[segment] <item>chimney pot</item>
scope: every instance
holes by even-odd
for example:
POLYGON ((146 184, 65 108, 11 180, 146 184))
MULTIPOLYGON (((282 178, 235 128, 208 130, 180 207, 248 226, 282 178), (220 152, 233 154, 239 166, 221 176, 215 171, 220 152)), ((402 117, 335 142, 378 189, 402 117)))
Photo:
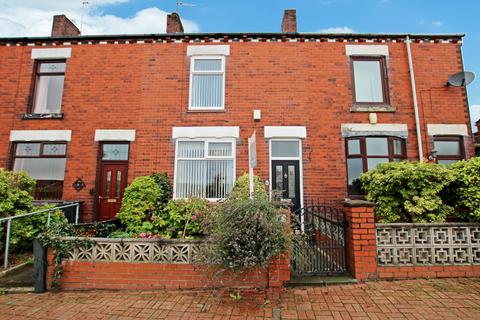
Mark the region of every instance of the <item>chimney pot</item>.
POLYGON ((167 25, 166 32, 169 34, 182 33, 185 31, 184 30, 180 17, 177 13, 172 13, 167 15, 167 25))
POLYGON ((64 15, 55 15, 53 18, 53 22, 51 36, 53 37, 76 36, 80 35, 80 31, 75 25, 72 21, 71 21, 64 15))
POLYGON ((284 14, 282 22, 282 33, 296 33, 297 31, 296 9, 285 9, 284 14))

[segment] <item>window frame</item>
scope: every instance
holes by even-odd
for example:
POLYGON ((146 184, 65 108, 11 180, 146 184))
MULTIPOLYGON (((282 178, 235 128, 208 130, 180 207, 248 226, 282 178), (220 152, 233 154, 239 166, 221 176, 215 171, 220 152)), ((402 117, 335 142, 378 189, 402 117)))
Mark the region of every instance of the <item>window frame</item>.
POLYGON ((189 103, 188 107, 189 111, 223 111, 225 108, 225 101, 226 73, 226 61, 225 56, 221 55, 195 55, 190 57, 189 87, 189 103), (192 96, 193 84, 193 76, 199 74, 210 75, 215 74, 219 75, 223 75, 222 82, 222 97, 221 106, 216 106, 200 107, 192 105, 192 101, 193 95, 192 96), (221 71, 195 71, 194 69, 196 60, 215 60, 217 59, 221 60, 221 71))
POLYGON ((358 197, 363 197, 360 195, 356 195, 351 192, 351 188, 349 183, 348 168, 348 159, 362 159, 362 165, 363 173, 368 172, 368 158, 388 158, 390 163, 395 160, 399 160, 403 161, 407 159, 406 139, 394 136, 376 135, 372 135, 370 136, 354 136, 345 138, 345 162, 347 186, 347 191, 349 196, 358 197), (388 155, 376 155, 368 156, 367 153, 366 139, 368 138, 386 138, 388 146, 388 155), (360 154, 354 154, 350 155, 349 151, 348 142, 351 140, 359 140, 360 146, 360 154), (401 141, 401 154, 394 154, 394 143, 395 139, 401 141))
POLYGON ((29 114, 36 115, 62 115, 63 97, 65 86, 65 82, 62 89, 62 102, 60 106, 60 112, 54 113, 41 113, 35 112, 35 107, 37 96, 38 83, 41 76, 57 76, 64 75, 64 82, 66 78, 67 66, 67 58, 61 59, 36 59, 34 63, 33 85, 32 88, 32 99, 28 109, 29 114), (40 68, 43 63, 65 63, 65 72, 56 72, 50 73, 40 72, 40 68))
POLYGON ((388 78, 388 73, 386 61, 386 57, 382 55, 369 56, 355 55, 351 55, 350 58, 351 73, 351 77, 353 100, 354 105, 365 106, 371 105, 372 106, 381 106, 390 105, 389 83, 388 78), (361 102, 357 101, 356 92, 357 92, 355 84, 355 61, 376 61, 380 63, 380 72, 382 88, 382 92, 383 102, 361 102))
MULTIPOLYGON (((204 161, 213 160, 233 160, 233 164, 232 187, 235 183, 236 179, 236 138, 178 138, 175 142, 175 151, 174 170, 173 193, 173 199, 188 199, 186 198, 177 197, 177 184, 176 186, 178 170, 177 168, 178 160, 200 160, 204 161), (199 141, 204 142, 204 158, 186 158, 178 156, 178 146, 179 142, 185 142, 192 142, 199 141), (208 156, 208 145, 210 142, 231 143, 232 145, 232 155, 228 157, 226 156, 208 156)), ((204 198, 205 200, 215 202, 225 198, 204 198)))
MULTIPOLYGON (((38 159, 65 158, 67 161, 68 155, 68 141, 16 141, 12 143, 11 154, 10 169, 12 172, 15 166, 15 161, 17 158, 21 159, 25 158, 29 159, 33 159, 38 158, 38 159), (19 144, 40 144, 39 156, 17 156, 17 149, 19 144), (44 145, 53 145, 51 144, 65 145, 65 155, 44 155, 44 145)), ((36 180, 36 184, 34 188, 34 200, 61 200, 63 197, 64 180, 61 181, 57 180, 36 180), (43 187, 42 183, 48 182, 53 181, 59 183, 57 193, 57 197, 54 199, 42 197, 37 197, 42 193, 37 189, 43 187), (37 184, 40 182, 40 185, 37 184)))
POLYGON ((125 163, 129 163, 130 160, 131 144, 129 141, 100 141, 99 154, 99 162, 106 162, 125 163), (106 160, 103 159, 104 153, 104 149, 103 149, 105 145, 128 145, 127 159, 125 160, 116 160, 112 159, 106 160))
POLYGON ((438 160, 454 160, 458 161, 465 160, 465 149, 464 140, 463 136, 453 135, 435 135, 437 136, 433 136, 433 141, 432 146, 435 151, 435 141, 439 141, 458 142, 460 154, 456 155, 443 155, 436 153, 435 157, 435 161, 438 165, 438 160))

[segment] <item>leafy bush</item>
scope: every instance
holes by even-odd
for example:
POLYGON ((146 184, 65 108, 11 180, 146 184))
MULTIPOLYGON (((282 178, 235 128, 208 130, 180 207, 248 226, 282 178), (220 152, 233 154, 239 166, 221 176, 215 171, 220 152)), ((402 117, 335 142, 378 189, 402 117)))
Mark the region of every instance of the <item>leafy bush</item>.
POLYGON ((379 222, 441 222, 445 221, 446 217, 454 211, 451 207, 443 203, 441 196, 441 192, 454 180, 454 176, 450 169, 444 166, 428 163, 393 162, 378 165, 376 169, 365 173, 360 176, 360 180, 362 187, 367 193, 367 199, 376 203, 375 213, 379 222))
MULTIPOLYGON (((24 252, 32 249, 34 239, 47 228, 48 213, 41 213, 43 214, 34 215, 29 217, 19 218, 12 221, 10 244, 13 252, 24 252)), ((50 223, 66 222, 66 218, 64 217, 64 213, 60 210, 51 211, 50 223)), ((56 205, 44 205, 46 206, 34 207, 30 210, 37 211, 54 208, 56 205)), ((17 214, 22 214, 26 212, 20 212, 17 214)))
POLYGON ((218 265, 226 269, 237 270, 258 266, 266 267, 273 256, 286 250, 288 243, 287 230, 284 223, 280 221, 275 208, 267 199, 261 198, 254 201, 240 197, 241 198, 231 198, 217 206, 214 222, 207 227, 207 245, 203 247, 199 255, 199 262, 203 264, 211 264, 218 265))
POLYGON ((160 200, 160 205, 164 205, 171 199, 173 194, 172 190, 172 186, 168 177, 168 174, 164 172, 165 173, 159 173, 153 172, 150 176, 160 188, 162 190, 163 194, 160 200))
POLYGON ((126 232, 131 232, 136 233, 152 231, 157 227, 162 227, 161 222, 157 219, 153 218, 160 209, 160 205, 162 200, 163 194, 162 190, 152 177, 144 176, 142 177, 137 177, 125 190, 120 211, 117 216, 126 228, 126 232))
MULTIPOLYGON (((0 168, 0 217, 14 216, 55 207, 51 205, 36 207, 32 204, 33 199, 32 194, 35 184, 35 180, 31 178, 24 172, 12 172, 0 168)), ((12 252, 23 252, 31 249, 33 239, 46 228, 48 216, 48 213, 12 220, 10 243, 12 252)), ((51 213, 51 223, 63 221, 64 217, 63 213, 57 210, 51 213)), ((4 246, 4 240, 3 223, 0 229, 0 249, 4 246)))
MULTIPOLYGON (((237 200, 246 199, 250 199, 250 193, 249 174, 245 173, 237 179, 231 192, 228 196, 229 199, 239 199, 237 200)), ((257 200, 262 200, 264 201, 270 199, 264 182, 259 176, 254 175, 254 198, 257 200)))
POLYGON ((35 185, 35 180, 31 178, 24 172, 12 172, 0 168, 0 217, 12 216, 21 213, 29 213, 33 207, 32 202, 33 198, 31 194, 35 185))
POLYGON ((171 196, 171 187, 167 175, 155 173, 150 176, 140 177, 136 178, 125 190, 121 208, 118 217, 125 227, 125 230, 118 230, 109 235, 112 237, 133 237, 141 234, 154 236, 157 235, 168 238, 182 238, 200 235, 200 230, 199 219, 207 209, 207 201, 198 199, 178 200, 168 200, 171 196))
POLYGON ((168 238, 183 238, 201 235, 200 223, 204 218, 208 212, 208 204, 206 200, 198 199, 187 199, 183 200, 173 200, 169 201, 162 211, 161 218, 165 222, 166 228, 163 232, 163 235, 168 238))
POLYGON ((480 157, 475 157, 467 161, 460 161, 450 166, 453 172, 455 180, 448 189, 449 202, 457 209, 455 213, 458 217, 465 221, 472 222, 480 222, 480 157))

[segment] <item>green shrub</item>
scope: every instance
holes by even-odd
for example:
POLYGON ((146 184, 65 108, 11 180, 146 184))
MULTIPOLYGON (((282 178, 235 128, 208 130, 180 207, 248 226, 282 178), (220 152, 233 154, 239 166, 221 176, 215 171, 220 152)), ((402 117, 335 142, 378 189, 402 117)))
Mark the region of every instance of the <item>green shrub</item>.
POLYGON ((166 225, 166 229, 162 233, 163 236, 169 238, 187 238, 201 235, 200 223, 208 212, 208 204, 206 200, 198 199, 173 200, 169 201, 162 211, 161 216, 166 225))
POLYGON ((21 213, 27 213, 31 211, 33 207, 32 203, 33 197, 31 196, 35 184, 35 180, 31 178, 24 172, 12 172, 0 168, 0 217, 12 216, 21 213))
POLYGON ((117 216, 126 228, 126 232, 140 233, 141 232, 150 232, 162 227, 162 223, 161 219, 155 219, 156 215, 159 211, 163 195, 162 189, 160 188, 152 177, 143 176, 135 179, 125 190, 120 211, 117 216))
MULTIPOLYGON (((250 193, 249 174, 245 173, 237 179, 231 192, 228 196, 228 198, 233 199, 250 199, 250 193)), ((254 199, 261 200, 268 200, 269 196, 264 182, 259 176, 254 175, 254 199)))
POLYGON ((471 222, 480 222, 480 157, 474 157, 467 161, 460 161, 450 166, 453 172, 455 180, 448 189, 449 201, 456 209, 455 214, 464 221, 471 222))
POLYGON ((167 173, 159 173, 153 172, 150 176, 160 188, 162 190, 163 194, 160 200, 160 205, 165 205, 168 201, 172 199, 173 192, 172 191, 172 186, 171 184, 167 173))
MULTIPOLYGON (((48 213, 43 213, 27 217, 15 219, 12 222, 10 243, 12 252, 24 252, 32 249, 33 241, 38 235, 47 229, 48 213)), ((67 221, 62 210, 56 210, 51 212, 50 217, 50 223, 61 223, 67 221)), ((41 206, 32 208, 32 212, 41 210, 54 208, 56 205, 49 205, 41 206)))
POLYGON ((365 173, 360 176, 360 181, 364 190, 367 194, 367 199, 376 203, 375 214, 378 222, 441 222, 445 221, 446 217, 453 212, 451 207, 443 203, 441 196, 441 192, 454 180, 454 176, 450 169, 444 166, 428 163, 393 162, 378 165, 376 169, 365 173))
POLYGON ((273 205, 266 199, 258 199, 254 201, 242 198, 230 198, 216 207, 214 220, 206 230, 208 235, 206 245, 201 249, 198 262, 202 264, 217 265, 226 269, 237 270, 258 266, 266 267, 273 256, 286 251, 288 244, 287 228, 285 224, 281 222, 273 205))

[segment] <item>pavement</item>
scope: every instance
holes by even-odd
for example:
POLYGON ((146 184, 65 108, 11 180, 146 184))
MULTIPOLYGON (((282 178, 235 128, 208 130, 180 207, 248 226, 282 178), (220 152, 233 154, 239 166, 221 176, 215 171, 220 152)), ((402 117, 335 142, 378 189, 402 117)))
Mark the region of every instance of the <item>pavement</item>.
POLYGON ((0 319, 78 319, 82 320, 95 319, 344 319, 480 319, 480 279, 443 279, 439 280, 409 280, 390 282, 373 282, 365 284, 340 285, 325 287, 286 288, 280 291, 242 291, 237 299, 232 298, 227 291, 118 291, 83 291, 13 294, 0 294, 0 319))

